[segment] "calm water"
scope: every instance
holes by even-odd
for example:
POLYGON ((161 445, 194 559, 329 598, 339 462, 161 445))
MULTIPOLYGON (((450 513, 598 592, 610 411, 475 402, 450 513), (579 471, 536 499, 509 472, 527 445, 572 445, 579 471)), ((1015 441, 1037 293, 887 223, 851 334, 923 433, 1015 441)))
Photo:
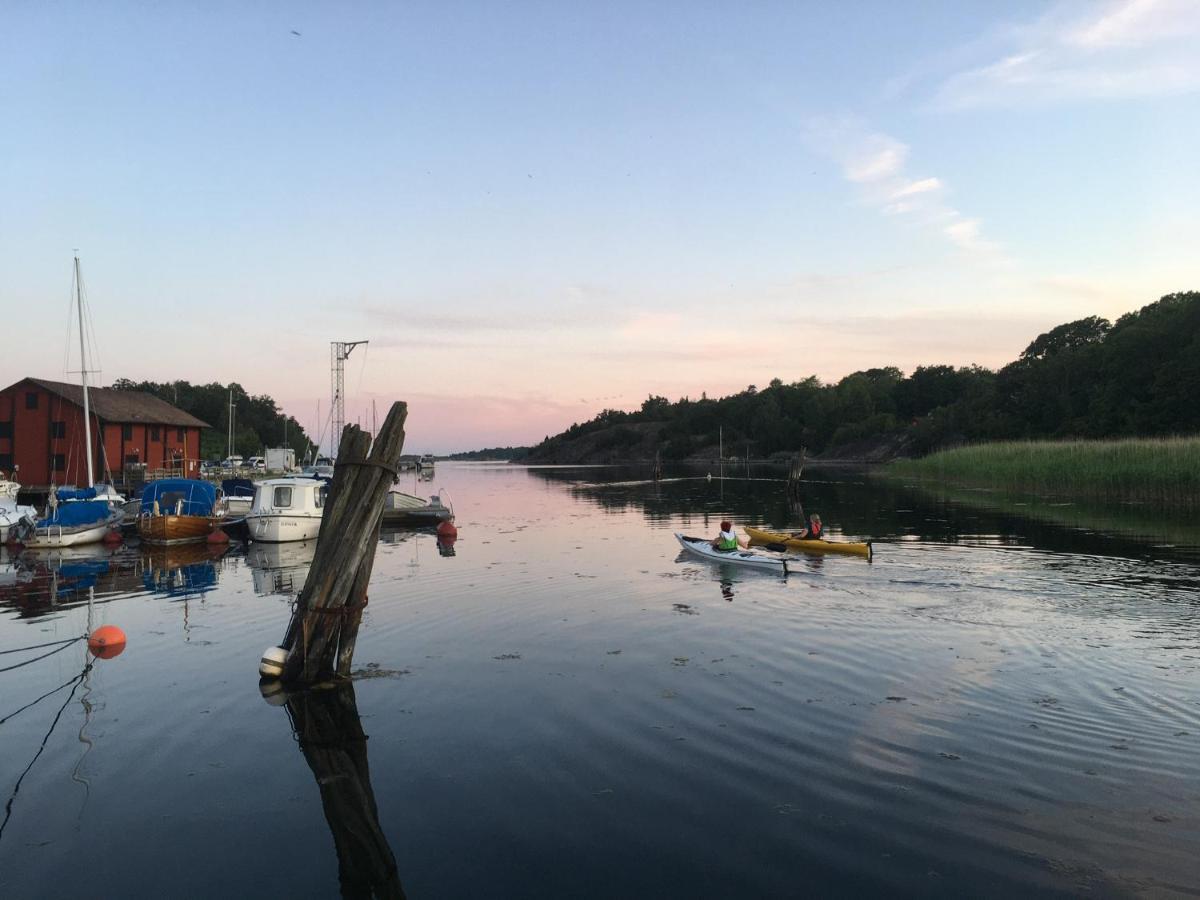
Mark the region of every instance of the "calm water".
MULTIPOLYGON (((90 592, 96 621, 125 628, 129 649, 77 679, 86 661, 81 644, 0 676, 0 718, 62 685, 62 689, 0 725, 0 794, 8 803, 0 839, 0 896, 337 896, 385 874, 388 847, 407 897, 519 897, 1079 894, 1200 895, 1200 550, 1152 536, 1144 540, 924 499, 906 491, 813 473, 805 498, 835 532, 875 539, 876 558, 811 557, 787 579, 682 558, 670 531, 712 534, 725 513, 742 522, 787 521, 788 511, 779 482, 682 480, 647 486, 615 470, 442 466, 430 488, 445 485, 456 503, 461 534, 452 556, 440 553, 432 534, 391 532, 379 549, 351 692, 322 691, 282 707, 261 697, 255 668, 262 649, 280 641, 313 548, 296 546, 146 552, 139 548, 0 558, 0 651, 69 638, 86 630, 90 592), (371 861, 354 848, 370 786, 387 847, 371 861)), ((4 669, 52 648, 0 656, 4 669)))

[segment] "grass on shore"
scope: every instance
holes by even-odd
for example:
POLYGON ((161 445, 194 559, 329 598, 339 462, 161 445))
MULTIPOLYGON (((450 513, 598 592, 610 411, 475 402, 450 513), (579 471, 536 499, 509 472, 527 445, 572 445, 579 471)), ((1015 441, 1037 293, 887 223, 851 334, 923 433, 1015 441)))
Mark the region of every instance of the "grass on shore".
POLYGON ((1018 492, 1152 503, 1173 507, 1200 507, 1200 436, 1118 440, 1020 441, 980 444, 942 451, 921 459, 897 461, 886 467, 887 475, 933 480, 943 483, 998 488, 1018 492))

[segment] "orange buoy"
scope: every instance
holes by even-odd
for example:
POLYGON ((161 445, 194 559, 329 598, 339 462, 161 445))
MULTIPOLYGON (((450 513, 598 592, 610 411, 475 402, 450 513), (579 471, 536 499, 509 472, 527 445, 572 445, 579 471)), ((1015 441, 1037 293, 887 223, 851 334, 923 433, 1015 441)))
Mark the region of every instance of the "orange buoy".
POLYGON ((453 523, 449 521, 444 521, 437 526, 437 533, 440 537, 447 538, 456 538, 458 533, 457 529, 453 523))
POLYGON ((88 637, 87 642, 89 651, 98 659, 110 659, 120 654, 125 649, 126 641, 126 635, 119 627, 111 625, 104 625, 92 632, 88 637))
POLYGON ((207 537, 207 543, 212 544, 224 544, 229 542, 229 537, 220 527, 211 532, 207 537))

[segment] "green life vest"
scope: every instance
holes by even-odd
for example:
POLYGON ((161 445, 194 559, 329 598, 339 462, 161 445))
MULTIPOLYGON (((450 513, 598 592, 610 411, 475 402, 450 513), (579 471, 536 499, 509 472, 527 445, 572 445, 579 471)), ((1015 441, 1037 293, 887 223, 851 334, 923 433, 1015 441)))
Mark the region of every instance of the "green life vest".
POLYGON ((738 550, 738 542, 736 536, 731 533, 727 538, 726 532, 721 532, 718 541, 718 549, 724 551, 738 550))

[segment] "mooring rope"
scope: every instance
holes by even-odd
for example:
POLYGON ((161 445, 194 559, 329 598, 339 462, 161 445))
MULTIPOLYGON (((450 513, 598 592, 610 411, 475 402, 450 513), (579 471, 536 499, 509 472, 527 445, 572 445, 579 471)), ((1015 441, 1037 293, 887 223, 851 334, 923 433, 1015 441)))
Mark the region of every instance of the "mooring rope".
POLYGON ((0 840, 11 818, 13 805, 24 779, 44 750, 63 713, 72 700, 79 685, 92 666, 88 664, 80 674, 73 679, 74 685, 68 697, 54 718, 49 729, 44 737, 36 754, 19 777, 9 798, 6 805, 4 818, 0 825, 0 840))
POLYGON ((34 658, 4 668, 0 668, 0 673, 11 671, 25 666, 63 651, 76 642, 84 639, 85 635, 71 639, 55 649, 34 658))
POLYGON ((62 690, 87 673, 92 668, 89 663, 82 674, 71 679, 27 704, 0 719, 0 726, 45 699, 62 690))

